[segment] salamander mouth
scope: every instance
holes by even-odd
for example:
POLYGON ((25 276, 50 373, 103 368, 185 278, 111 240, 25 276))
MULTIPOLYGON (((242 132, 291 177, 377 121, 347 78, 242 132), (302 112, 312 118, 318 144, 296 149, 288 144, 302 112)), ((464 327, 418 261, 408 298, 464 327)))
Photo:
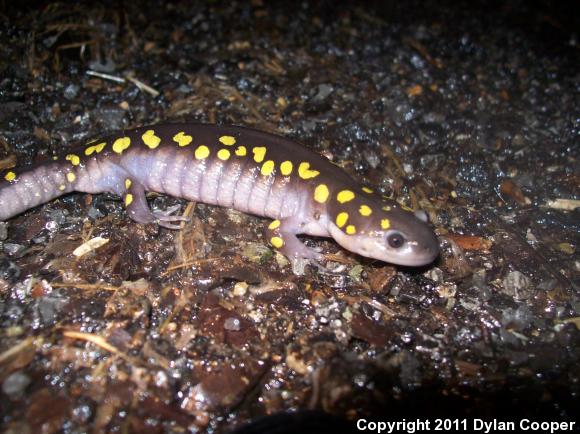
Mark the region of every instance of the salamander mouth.
POLYGON ((437 243, 426 247, 412 246, 408 246, 400 251, 394 250, 384 250, 374 256, 372 252, 362 253, 363 255, 376 258, 385 262, 397 265, 417 267, 429 265, 439 256, 439 248, 437 243))
POLYGON ((435 251, 430 251, 423 254, 413 254, 393 257, 392 259, 388 259, 387 262, 399 265, 406 266, 412 266, 416 267, 428 265, 435 261, 435 260, 439 255, 439 250, 435 251))

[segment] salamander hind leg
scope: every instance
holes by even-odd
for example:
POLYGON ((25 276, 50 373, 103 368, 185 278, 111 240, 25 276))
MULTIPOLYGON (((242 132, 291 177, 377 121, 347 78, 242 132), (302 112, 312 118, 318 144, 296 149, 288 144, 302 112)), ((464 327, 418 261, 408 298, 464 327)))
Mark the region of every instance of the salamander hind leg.
POLYGON ((297 223, 292 219, 286 219, 282 220, 274 220, 270 223, 265 232, 268 242, 284 255, 290 259, 308 259, 318 261, 323 260, 323 255, 315 250, 305 245, 297 238, 296 234, 299 233, 297 223))
POLYGON ((172 207, 167 210, 162 212, 158 211, 151 211, 146 199, 144 186, 139 183, 128 178, 125 181, 125 190, 122 195, 123 199, 128 215, 135 221, 143 224, 152 223, 156 223, 161 226, 170 229, 178 230, 181 227, 173 222, 180 222, 189 220, 185 217, 173 215, 172 214, 181 208, 178 206, 172 207))

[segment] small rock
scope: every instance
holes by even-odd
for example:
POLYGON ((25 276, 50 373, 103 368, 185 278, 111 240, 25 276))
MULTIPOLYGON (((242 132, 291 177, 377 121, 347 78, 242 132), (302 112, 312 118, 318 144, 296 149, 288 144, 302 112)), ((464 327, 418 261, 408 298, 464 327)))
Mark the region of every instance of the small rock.
POLYGON ((47 296, 40 299, 37 307, 39 316, 38 319, 40 320, 41 324, 45 326, 53 324, 56 320, 62 308, 67 304, 67 300, 59 297, 47 296))
POLYGON ((18 398, 22 396, 27 386, 30 384, 31 380, 26 374, 21 371, 18 371, 13 373, 6 378, 2 384, 2 390, 5 394, 14 399, 18 398))
POLYGON ((318 86, 316 95, 313 97, 312 102, 319 103, 325 100, 333 91, 333 86, 332 86, 328 84, 320 84, 318 86))
POLYGON ((60 209, 56 209, 49 212, 49 220, 54 222, 58 225, 63 225, 66 221, 66 215, 64 210, 60 209))
POLYGON ((0 259, 0 278, 5 280, 10 281, 19 277, 20 273, 20 268, 13 262, 5 258, 0 259))
POLYGON ((76 98, 80 89, 78 85, 74 84, 71 84, 66 87, 64 91, 64 95, 65 99, 70 100, 72 100, 76 98))
POLYGON ((247 293, 248 287, 248 283, 244 282, 237 282, 234 286, 233 290, 232 292, 234 296, 243 296, 247 293))
POLYGON ((241 323, 239 319, 234 317, 229 317, 231 318, 227 318, 224 322, 224 328, 229 331, 240 331, 241 327, 241 323))
POLYGON ((8 224, 5 222, 0 222, 0 241, 6 240, 8 235, 8 224))
POLYGON ((12 256, 17 256, 26 248, 23 245, 14 243, 4 243, 4 250, 7 255, 12 256))
POLYGON ((526 276, 522 273, 516 270, 517 271, 510 272, 503 280, 503 284, 504 292, 509 295, 513 297, 517 301, 521 301, 529 299, 532 296, 534 288, 531 280, 526 276))

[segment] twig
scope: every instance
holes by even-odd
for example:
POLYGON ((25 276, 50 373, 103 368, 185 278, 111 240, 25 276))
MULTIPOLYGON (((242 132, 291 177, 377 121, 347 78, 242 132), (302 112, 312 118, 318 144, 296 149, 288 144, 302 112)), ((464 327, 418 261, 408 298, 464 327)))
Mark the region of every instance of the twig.
POLYGON ((91 70, 88 70, 86 73, 87 75, 96 77, 112 81, 119 83, 125 83, 126 81, 123 77, 115 76, 91 70))
POLYGON ((160 92, 144 83, 137 79, 131 76, 127 75, 126 79, 130 81, 137 86, 140 90, 148 93, 154 97, 155 97, 159 96, 160 92))
POLYGON ((35 337, 28 337, 7 350, 0 354, 0 364, 1 364, 8 360, 20 352, 24 350, 28 347, 34 345, 35 337))
POLYGON ((111 286, 112 285, 96 284, 70 283, 51 283, 51 286, 55 288, 69 288, 90 289, 88 290, 95 289, 103 289, 109 291, 115 291, 119 290, 119 287, 111 286))
POLYGON ((126 354, 107 342, 102 336, 97 335, 93 334, 74 331, 64 331, 63 336, 73 339, 83 340, 92 343, 96 345, 102 349, 111 353, 121 358, 127 362, 134 365, 140 365, 144 364, 137 359, 126 354))

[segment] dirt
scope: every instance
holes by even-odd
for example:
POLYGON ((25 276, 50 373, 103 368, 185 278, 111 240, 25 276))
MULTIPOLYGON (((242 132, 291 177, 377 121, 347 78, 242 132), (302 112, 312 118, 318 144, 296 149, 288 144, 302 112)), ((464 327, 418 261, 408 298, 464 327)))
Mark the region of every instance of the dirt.
POLYGON ((294 138, 331 159, 354 177, 410 207, 427 211, 440 240, 443 252, 435 264, 419 269, 397 267, 349 254, 330 239, 305 239, 309 245, 320 247, 332 272, 309 265, 297 270, 270 248, 262 235, 265 220, 235 211, 153 194, 149 202, 160 210, 178 204, 190 219, 180 232, 132 222, 116 196, 73 194, 31 210, 0 225, 0 425, 3 433, 114 432, 228 432, 252 422, 260 433, 274 428, 308 432, 308 422, 328 420, 328 427, 362 418, 513 417, 568 421, 577 419, 580 389, 580 216, 578 6, 547 2, 253 2, 122 2, 80 3, 4 2, 0 6, 0 169, 37 161, 65 151, 71 146, 117 130, 164 122, 195 121, 244 125, 294 138), (72 253, 89 241, 86 255, 72 253), (298 415, 290 421, 281 412, 298 415))

